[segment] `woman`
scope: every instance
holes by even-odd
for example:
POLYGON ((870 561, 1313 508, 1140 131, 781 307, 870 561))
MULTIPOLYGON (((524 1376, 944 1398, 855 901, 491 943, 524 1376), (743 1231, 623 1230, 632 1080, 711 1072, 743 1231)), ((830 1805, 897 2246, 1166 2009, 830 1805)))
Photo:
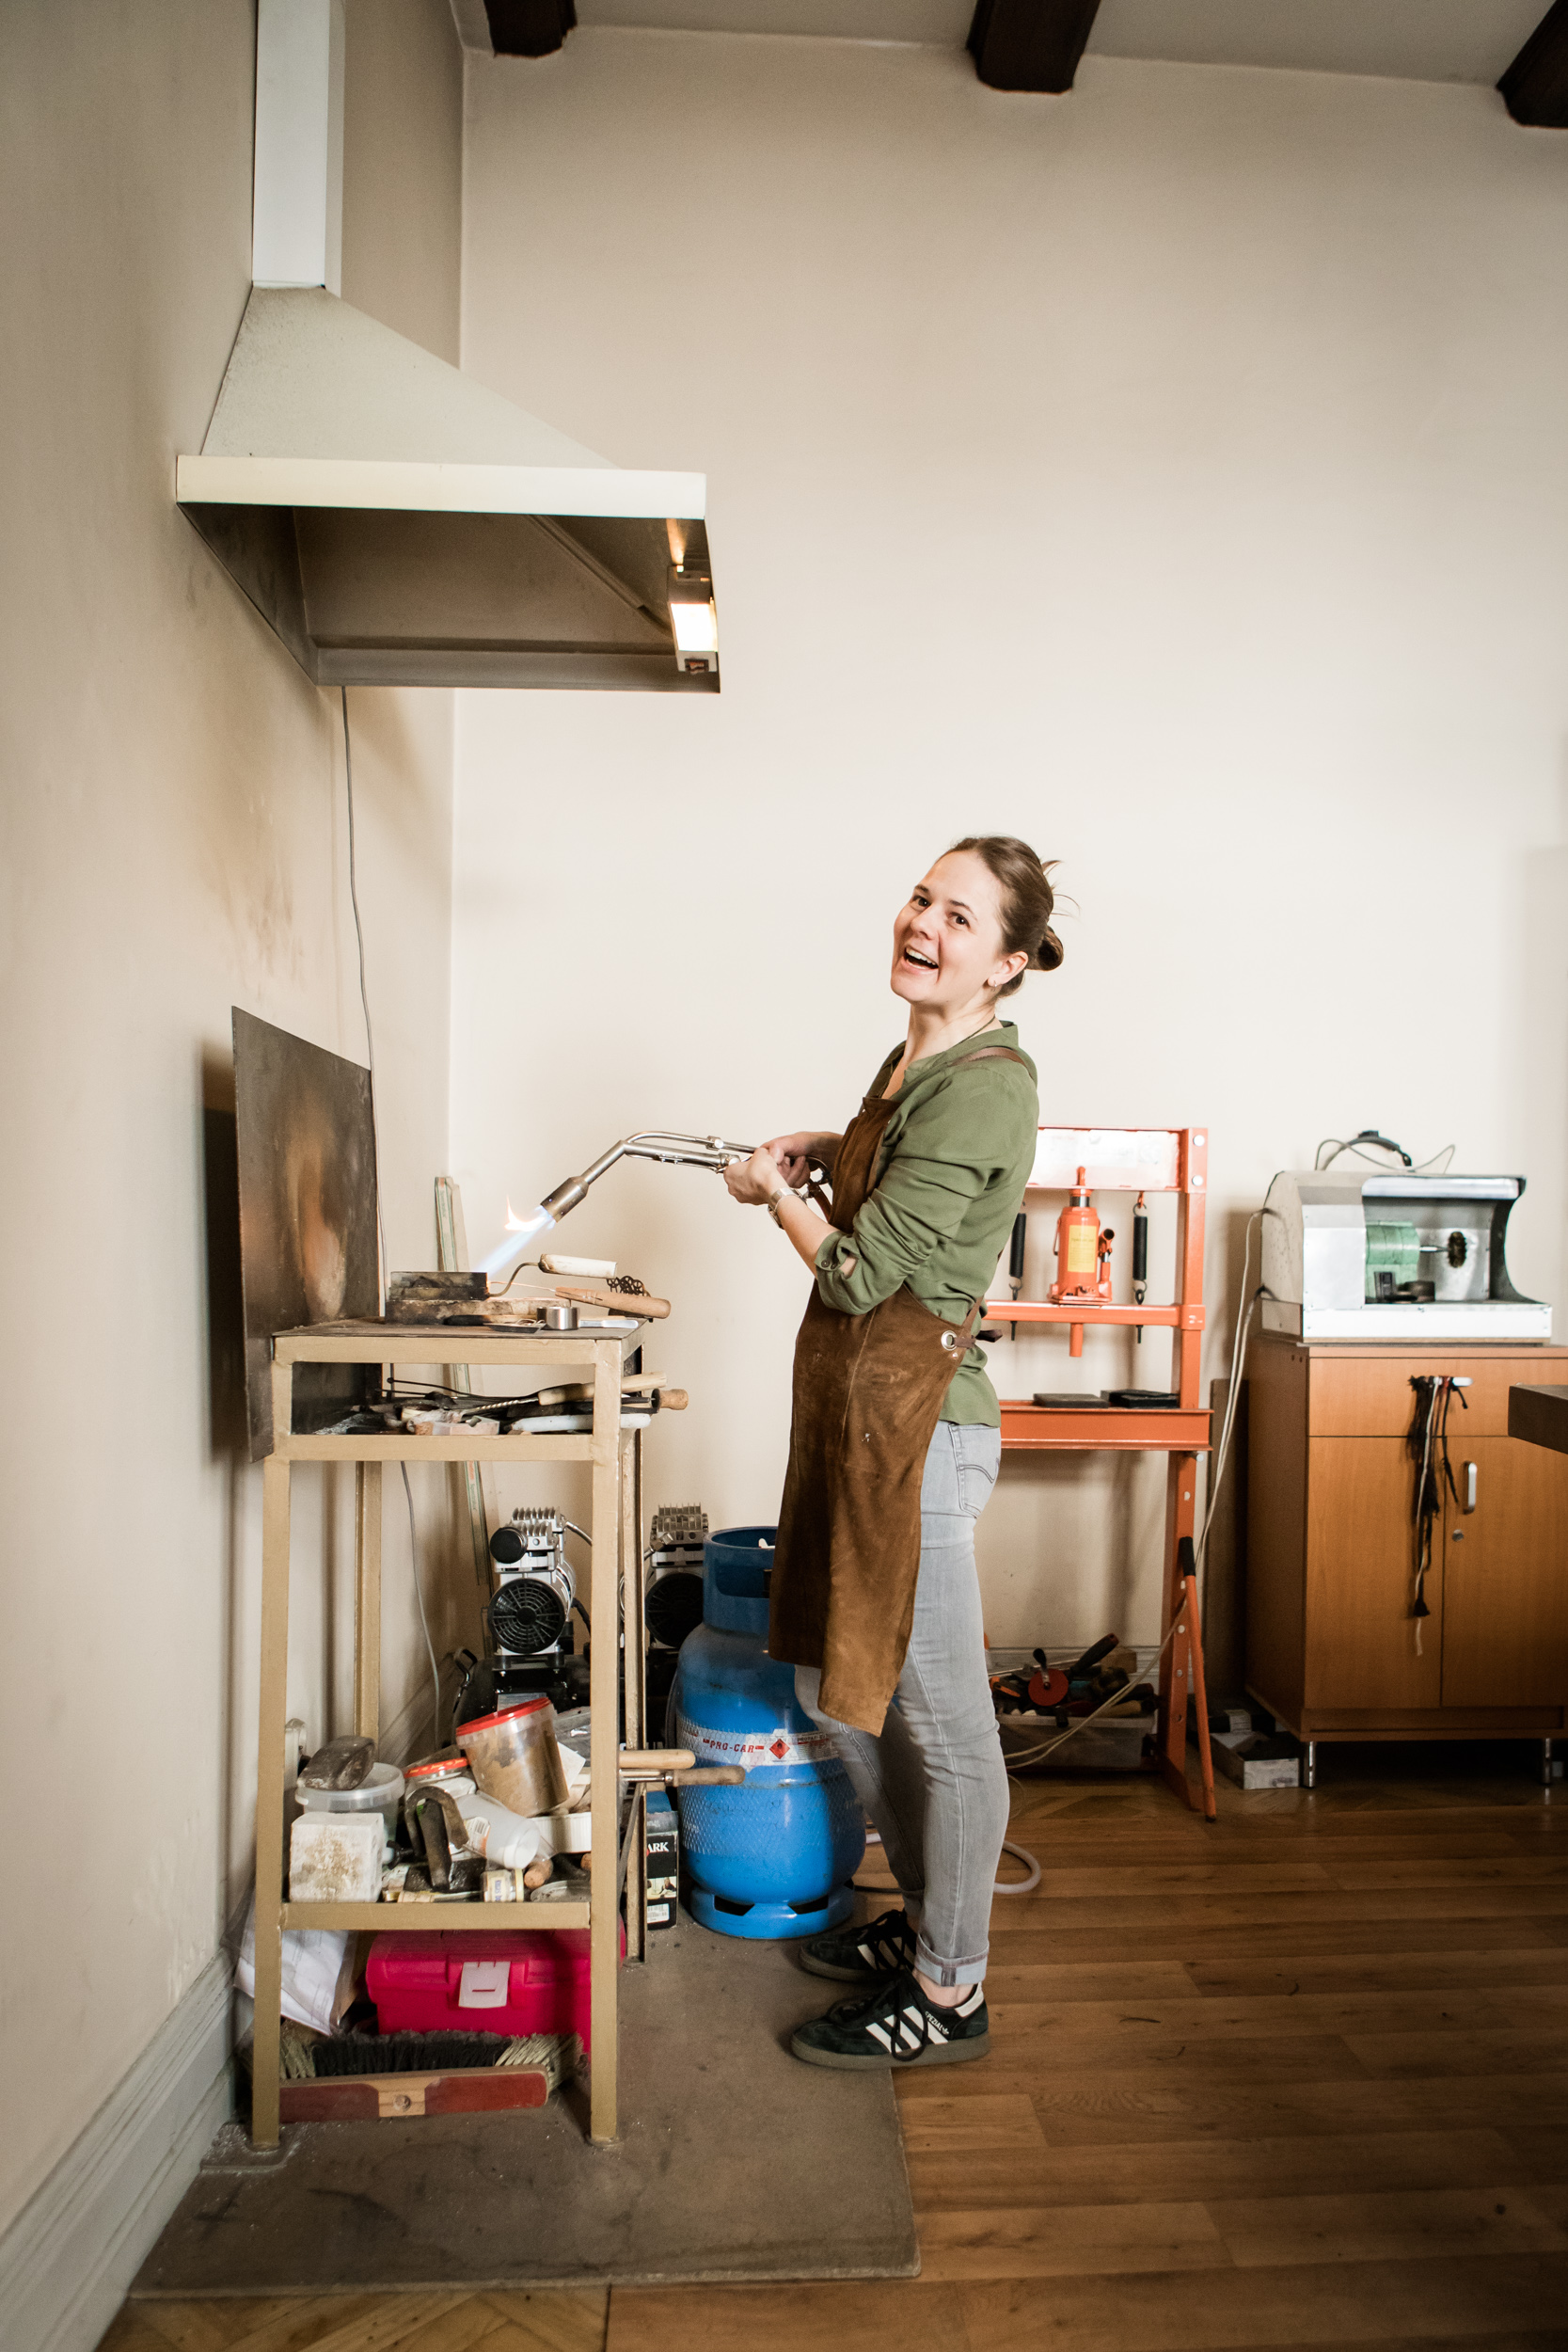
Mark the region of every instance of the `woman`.
POLYGON ((983 1987, 991 1892, 1008 1815, 1008 1790, 987 1676, 973 1528, 1000 1467, 1000 1411, 973 1332, 1032 1166, 1038 1115, 1035 1068, 996 1009, 1028 971, 1060 964, 1049 875, 1031 848, 1008 836, 967 837, 936 863, 895 921, 891 988, 909 1007, 907 1041, 885 1059, 847 1133, 783 1135, 724 1172, 736 1201, 766 1206, 816 1278, 796 1346, 790 1453, 772 1581, 769 1654, 795 1665, 799 1701, 832 1739, 882 1842, 905 1902, 869 1925, 815 1937, 801 1947, 805 1967, 860 1990, 793 2037, 797 2058, 840 2069, 982 2058, 990 2045, 983 1987), (794 1191, 816 1164, 832 1177, 832 1222, 794 1191))

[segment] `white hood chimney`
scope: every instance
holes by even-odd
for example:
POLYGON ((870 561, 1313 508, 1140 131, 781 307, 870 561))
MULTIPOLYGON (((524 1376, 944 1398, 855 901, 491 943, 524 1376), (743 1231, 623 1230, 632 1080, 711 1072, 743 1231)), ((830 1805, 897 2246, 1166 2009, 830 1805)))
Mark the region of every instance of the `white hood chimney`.
POLYGON ((176 494, 193 525, 317 683, 568 687, 718 691, 719 674, 703 474, 622 469, 341 300, 343 41, 341 0, 259 0, 252 290, 201 453, 178 458, 176 494))

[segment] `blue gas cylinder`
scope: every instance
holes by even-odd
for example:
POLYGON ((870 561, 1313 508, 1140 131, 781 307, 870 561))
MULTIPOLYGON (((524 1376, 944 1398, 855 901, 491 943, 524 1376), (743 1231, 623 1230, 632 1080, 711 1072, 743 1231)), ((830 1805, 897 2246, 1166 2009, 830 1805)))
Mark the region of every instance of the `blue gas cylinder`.
POLYGON ((768 1658, 768 1586, 776 1528, 742 1527, 718 1531, 705 1543, 704 1621, 682 1644, 672 1698, 674 1743, 694 1752, 699 1764, 741 1763, 749 1772, 744 1786, 681 1788, 677 1792, 682 1852, 689 1875, 689 1906, 697 1921, 721 1933, 763 1941, 802 1936, 842 1924, 853 1908, 852 1876, 864 1855, 863 1810, 831 1740, 795 1701, 793 1667, 768 1658))

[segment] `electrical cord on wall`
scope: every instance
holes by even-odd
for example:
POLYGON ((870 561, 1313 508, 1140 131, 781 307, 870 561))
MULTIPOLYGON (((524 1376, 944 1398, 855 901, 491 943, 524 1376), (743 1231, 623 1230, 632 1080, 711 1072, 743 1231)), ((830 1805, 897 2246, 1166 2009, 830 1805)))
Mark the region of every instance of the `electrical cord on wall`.
POLYGON ((409 1523, 414 1591, 433 1679, 433 1748, 439 1749, 442 1744, 439 1672, 428 1624, 419 1568, 415 1516, 406 1463, 399 1463, 409 1523))
POLYGON ((1336 1158, 1348 1153, 1377 1168, 1387 1168, 1388 1161, 1374 1159, 1360 1147, 1364 1143, 1370 1143, 1393 1155, 1415 1175, 1437 1168, 1439 1160, 1444 1164, 1440 1172, 1446 1172, 1457 1146, 1451 1143, 1441 1149, 1429 1159, 1420 1163, 1414 1163, 1402 1146, 1369 1130, 1348 1139, 1326 1137, 1320 1142, 1314 1157, 1314 1172, 1325 1172, 1336 1158), (1325 1147, 1334 1146, 1325 1161, 1323 1156, 1325 1147))
POLYGON ((345 686, 340 688, 345 763, 349 887, 356 941, 359 987, 366 1039, 367 1061, 370 1076, 378 1260, 377 1279, 378 1308, 384 1298, 387 1258, 379 1177, 379 1149, 378 1118, 375 1095, 375 1064, 372 1029, 368 997, 364 941, 356 887, 356 851, 351 739, 345 686))
MULTIPOLYGON (((375 1095, 375 1069, 372 1026, 369 1003, 363 931, 356 888, 356 853, 351 737, 345 687, 340 689, 345 764, 349 883, 356 943, 358 977, 370 1075, 378 1263, 377 1278, 378 1308, 384 1298, 387 1258, 379 1177, 379 1142, 375 1095)), ((420 1570, 416 1521, 406 1463, 400 1464, 409 1523, 411 1572, 420 1622, 433 1676, 433 1747, 442 1745, 439 1671, 429 1627, 420 1570)))
POLYGON ((1195 1548, 1195 1565, 1199 1580, 1199 1595, 1209 1536, 1227 1464, 1235 1424, 1254 1311, 1264 1291, 1261 1283, 1250 1295, 1247 1288, 1254 1226, 1260 1226, 1264 1211, 1259 1209, 1249 1216, 1245 1232, 1242 1285, 1233 1337, 1228 1390, 1219 1445, 1214 1453, 1212 1472, 1208 1482, 1204 1519, 1195 1548))

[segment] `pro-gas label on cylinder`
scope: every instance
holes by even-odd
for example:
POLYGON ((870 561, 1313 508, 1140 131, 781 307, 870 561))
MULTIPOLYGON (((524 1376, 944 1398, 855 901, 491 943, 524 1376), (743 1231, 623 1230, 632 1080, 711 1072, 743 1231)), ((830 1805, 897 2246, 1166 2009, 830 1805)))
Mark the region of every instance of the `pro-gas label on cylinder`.
POLYGON ((738 1764, 748 1769, 791 1765, 820 1765, 833 1760, 837 1755, 832 1735, 823 1731, 800 1732, 782 1726, 745 1732, 706 1727, 677 1714, 676 1746, 694 1752, 700 1764, 738 1764))

